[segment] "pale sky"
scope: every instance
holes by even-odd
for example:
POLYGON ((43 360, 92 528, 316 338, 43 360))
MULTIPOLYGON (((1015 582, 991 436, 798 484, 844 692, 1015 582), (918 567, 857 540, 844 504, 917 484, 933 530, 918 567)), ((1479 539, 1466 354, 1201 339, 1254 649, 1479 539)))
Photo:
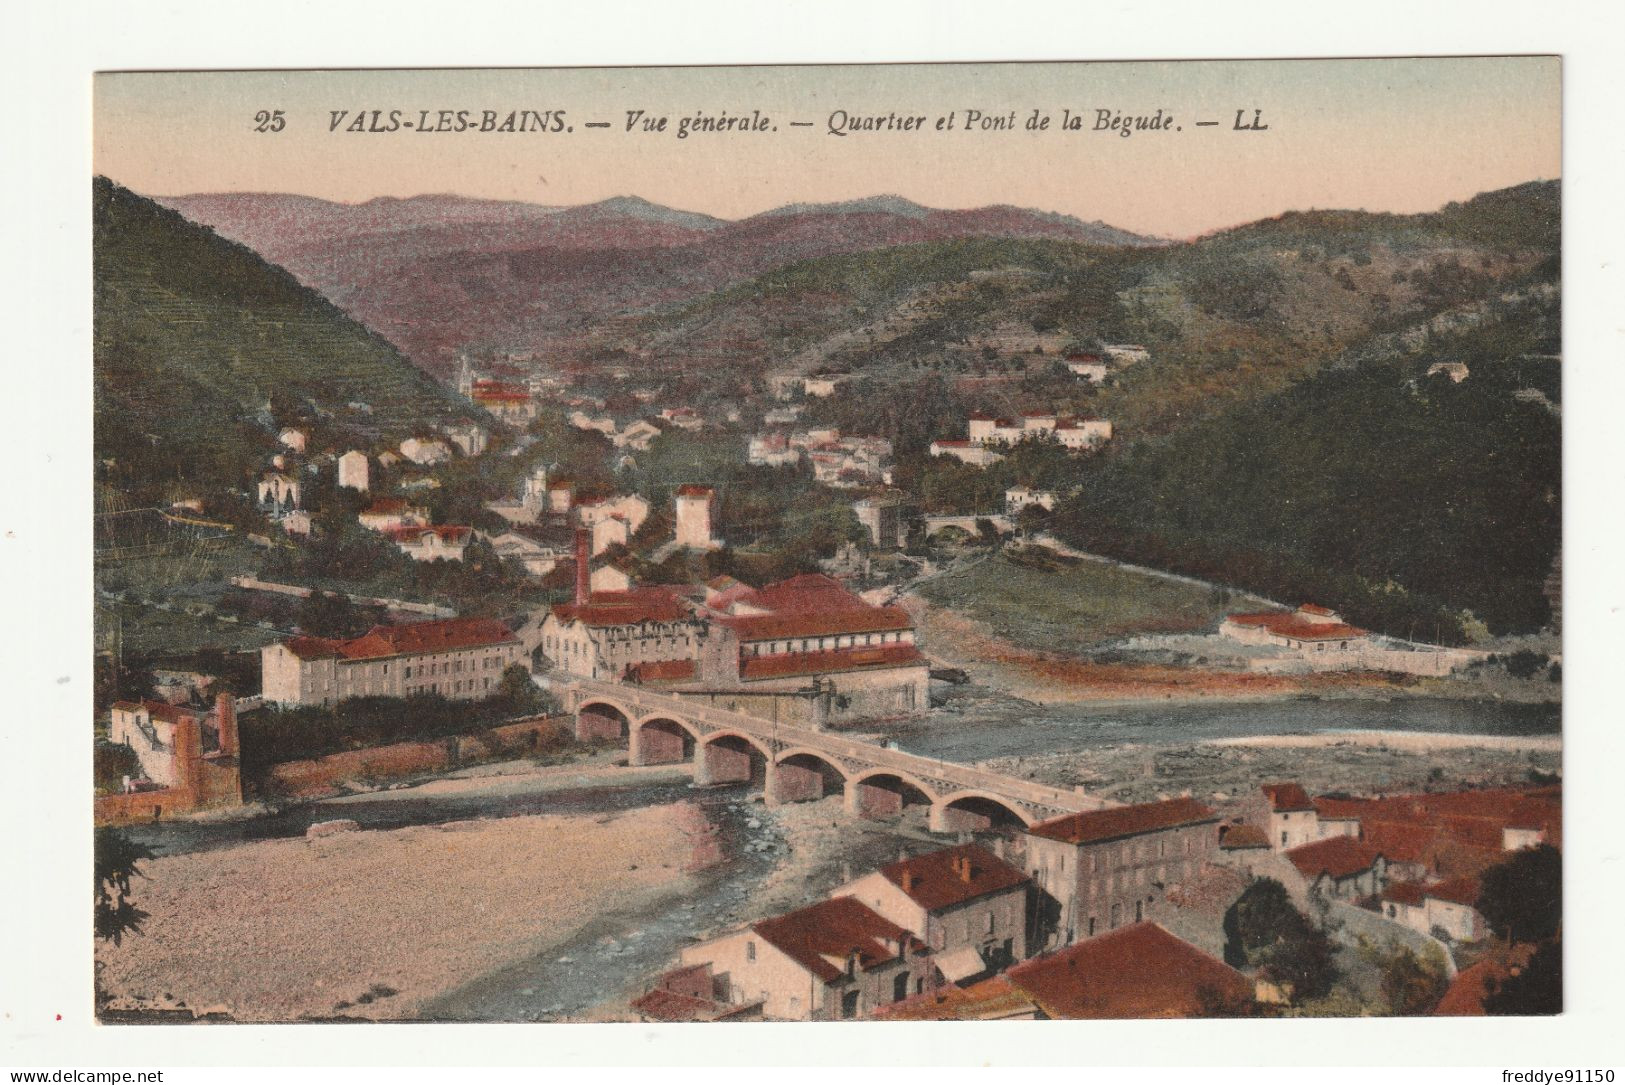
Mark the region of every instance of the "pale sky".
POLYGON ((1178 238, 1311 206, 1415 213, 1507 185, 1561 175, 1561 68, 1556 57, 1386 60, 693 68, 281 72, 111 73, 96 77, 95 169, 149 196, 228 191, 292 192, 346 202, 438 192, 570 206, 623 194, 733 220, 792 202, 827 202, 893 192, 930 207, 965 208, 1003 203, 1069 214, 1140 232, 1178 238), (357 111, 400 111, 401 122, 466 109, 472 119, 526 110, 564 112, 569 132, 482 133, 346 132, 357 111), (678 121, 697 112, 735 116, 760 111, 777 130, 675 136, 678 121), (829 134, 835 112, 926 118, 916 130, 829 134), (1128 138, 1092 130, 1100 110, 1170 118, 1178 130, 1136 132, 1128 138), (967 111, 1016 117, 1015 131, 965 131, 967 111), (665 133, 626 132, 626 110, 670 118, 665 133), (256 112, 281 110, 286 121, 281 132, 254 132, 256 112), (1269 131, 1234 131, 1237 109, 1249 123, 1257 109, 1269 131), (1061 131, 1064 108, 1083 117, 1084 131, 1061 131), (1051 117, 1045 132, 1025 129, 1033 109, 1051 117), (936 122, 952 110, 955 128, 939 132, 936 122), (329 127, 337 110, 348 111, 336 132, 329 127))

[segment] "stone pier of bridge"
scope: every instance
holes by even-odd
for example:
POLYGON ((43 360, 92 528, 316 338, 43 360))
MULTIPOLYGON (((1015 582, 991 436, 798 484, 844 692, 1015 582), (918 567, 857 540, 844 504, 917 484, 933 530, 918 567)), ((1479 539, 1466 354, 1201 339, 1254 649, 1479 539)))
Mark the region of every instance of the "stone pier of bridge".
POLYGON ((944 833, 1022 827, 1063 814, 1118 805, 1080 790, 1058 789, 964 765, 927 758, 830 733, 795 727, 636 686, 572 678, 556 686, 576 720, 576 735, 580 741, 624 743, 632 766, 692 762, 695 787, 743 784, 761 787, 767 805, 812 801, 840 792, 846 813, 856 818, 885 819, 902 816, 912 808, 925 807, 929 829, 944 833))

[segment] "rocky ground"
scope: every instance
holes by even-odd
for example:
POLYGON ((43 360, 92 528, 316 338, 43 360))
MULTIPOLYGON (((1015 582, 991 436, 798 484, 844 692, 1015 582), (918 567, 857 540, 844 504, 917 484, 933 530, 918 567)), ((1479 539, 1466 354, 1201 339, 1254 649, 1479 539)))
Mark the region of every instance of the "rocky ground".
POLYGON ((1081 786, 1104 797, 1127 802, 1141 802, 1187 794, 1209 801, 1226 802, 1268 781, 1298 781, 1313 794, 1336 792, 1363 794, 1531 782, 1532 774, 1561 774, 1561 739, 1556 736, 1508 737, 1437 735, 1396 732, 1361 732, 1342 735, 1282 735, 1163 745, 1120 745, 1048 755, 996 758, 982 766, 1059 787, 1081 786))
POLYGON ((672 806, 658 806, 610 815, 518 817, 260 842, 145 861, 133 896, 149 916, 138 935, 98 947, 101 981, 115 1011, 183 1005, 191 1010, 225 1012, 238 1021, 288 1021, 332 1018, 409 1019, 426 1000, 512 961, 564 942, 601 911, 612 906, 658 908, 685 892, 693 879, 684 869, 692 842, 672 806))

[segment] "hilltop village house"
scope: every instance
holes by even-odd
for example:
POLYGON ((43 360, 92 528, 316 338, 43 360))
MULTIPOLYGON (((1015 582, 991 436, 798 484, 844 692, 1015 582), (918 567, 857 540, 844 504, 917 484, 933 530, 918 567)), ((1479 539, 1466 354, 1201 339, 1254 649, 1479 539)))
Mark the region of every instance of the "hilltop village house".
POLYGON ((350 450, 338 457, 337 464, 337 475, 338 485, 342 488, 350 488, 365 493, 369 488, 369 461, 366 454, 358 450, 350 450))
POLYGON ((427 509, 412 505, 404 499, 396 498, 377 499, 357 514, 358 523, 369 530, 381 532, 428 525, 430 517, 427 509))
POLYGON ((428 438, 410 437, 399 444, 400 454, 407 460, 420 466, 432 466, 449 461, 452 457, 451 448, 446 442, 437 438, 428 438))
POLYGON ((1190 798, 1180 798, 1068 815, 1033 826, 1015 840, 1023 852, 1022 863, 1042 893, 1038 909, 1050 946, 1066 945, 1154 916, 1167 890, 1193 880, 1216 854, 1219 814, 1190 798))
POLYGON ((496 380, 483 378, 472 380, 467 386, 466 397, 475 405, 482 408, 498 419, 511 425, 525 425, 536 418, 540 409, 539 403, 528 387, 496 380))
POLYGON ((902 859, 836 889, 831 896, 850 895, 889 920, 907 929, 933 952, 940 979, 918 974, 915 995, 942 982, 967 983, 1028 957, 1030 878, 980 845, 969 844, 902 859))
POLYGON ((437 526, 410 526, 388 529, 383 532, 403 553, 417 561, 433 561, 437 560, 462 561, 466 548, 475 535, 468 526, 441 525, 437 526))
POLYGON ((718 550, 723 543, 712 534, 717 500, 713 489, 707 486, 689 484, 678 487, 675 494, 675 539, 679 546, 700 550, 718 550))
POLYGON ((911 996, 934 968, 928 948, 905 929, 850 896, 838 896, 790 913, 757 922, 743 929, 684 949, 679 958, 684 969, 696 969, 719 1002, 740 1006, 758 1004, 763 1017, 793 1021, 848 1020, 865 1016, 876 1008, 911 996))
POLYGON ((928 710, 928 663, 916 646, 913 620, 903 608, 870 606, 828 576, 802 575, 757 590, 730 578, 718 578, 702 590, 647 586, 620 592, 594 592, 578 575, 576 601, 554 606, 541 628, 543 654, 559 669, 587 677, 638 682, 681 695, 699 695, 746 710, 793 712, 801 722, 817 724, 837 720, 918 714, 928 710))
POLYGON ((1292 612, 1270 611, 1228 615, 1220 625, 1220 634, 1243 643, 1281 646, 1296 652, 1337 653, 1356 651, 1365 643, 1369 631, 1346 624, 1334 611, 1314 604, 1304 603, 1292 612))
POLYGON ((306 636, 293 637, 261 649, 263 697, 267 703, 286 705, 331 705, 348 698, 362 696, 404 697, 418 693, 437 693, 446 698, 468 700, 492 695, 508 665, 531 669, 518 637, 503 623, 493 619, 453 619, 377 627, 359 637, 345 640, 306 636))
POLYGON ((240 805, 242 800, 236 703, 230 694, 219 694, 212 714, 160 701, 118 702, 112 706, 110 736, 112 743, 125 745, 135 753, 143 777, 125 781, 124 792, 95 799, 95 821, 100 824, 156 819, 203 808, 240 805))
POLYGON ((1240 643, 1271 648, 1278 654, 1273 658, 1253 658, 1248 663, 1250 669, 1276 671, 1340 670, 1365 669, 1425 675, 1445 675, 1485 655, 1480 651, 1377 640, 1369 631, 1347 624, 1335 611, 1307 602, 1293 611, 1267 611, 1228 615, 1220 624, 1218 634, 1240 643))
POLYGON ((261 510, 275 517, 284 516, 302 507, 302 497, 301 484, 297 479, 279 471, 270 471, 261 476, 257 489, 258 503, 261 510))
POLYGON ((1488 932, 1488 924, 1476 906, 1480 892, 1479 879, 1471 876, 1462 876, 1431 884, 1415 881, 1398 882, 1388 885, 1381 893, 1381 908, 1384 915, 1425 934, 1442 933, 1454 941, 1471 943, 1483 940, 1488 932))

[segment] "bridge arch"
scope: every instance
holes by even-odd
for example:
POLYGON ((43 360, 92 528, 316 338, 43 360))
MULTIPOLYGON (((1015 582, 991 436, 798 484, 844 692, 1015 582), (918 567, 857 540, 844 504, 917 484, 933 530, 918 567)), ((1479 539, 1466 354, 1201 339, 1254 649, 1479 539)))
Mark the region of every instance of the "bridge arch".
POLYGON ((696 786, 709 786, 728 783, 766 784, 770 767, 773 761, 771 753, 749 735, 737 730, 724 730, 707 735, 700 741, 695 753, 694 782, 696 786))
POLYGON ((1013 828, 1018 829, 1030 827, 1036 821, 1029 814, 1007 800, 981 790, 962 790, 942 797, 932 806, 930 827, 933 832, 974 832, 1013 828))
POLYGON ((633 765, 666 764, 687 761, 693 758, 702 736, 690 723, 677 715, 656 712, 638 721, 630 729, 629 748, 629 763, 633 765))
POLYGON ((766 797, 770 804, 816 800, 833 793, 844 792, 848 777, 846 770, 829 754, 810 748, 802 747, 781 752, 772 765, 766 797))
POLYGON ((635 714, 625 706, 607 698, 594 697, 581 701, 576 708, 576 739, 582 742, 606 741, 613 742, 629 740, 635 714))
POLYGON ((935 808, 936 796, 930 788, 909 774, 885 768, 874 768, 850 778, 847 783, 845 800, 847 812, 855 816, 872 819, 882 819, 906 814, 910 807, 935 808))

